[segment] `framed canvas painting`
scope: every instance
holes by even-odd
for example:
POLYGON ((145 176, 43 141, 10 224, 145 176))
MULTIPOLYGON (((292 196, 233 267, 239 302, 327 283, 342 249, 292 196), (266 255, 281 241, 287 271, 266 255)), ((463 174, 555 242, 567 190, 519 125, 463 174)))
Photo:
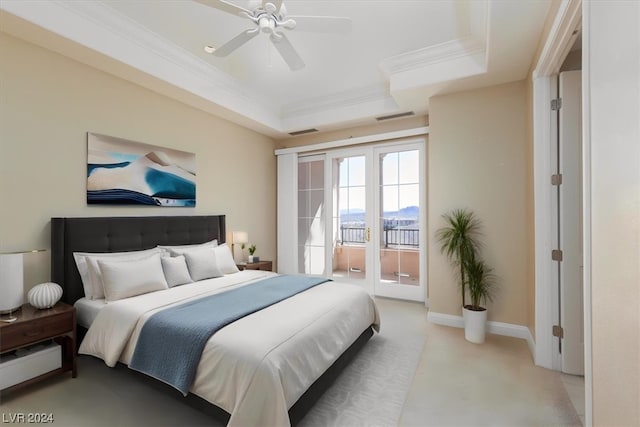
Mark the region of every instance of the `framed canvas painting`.
POLYGON ((87 133, 87 204, 113 204, 194 207, 196 203, 196 187, 195 154, 191 153, 94 133, 87 133))

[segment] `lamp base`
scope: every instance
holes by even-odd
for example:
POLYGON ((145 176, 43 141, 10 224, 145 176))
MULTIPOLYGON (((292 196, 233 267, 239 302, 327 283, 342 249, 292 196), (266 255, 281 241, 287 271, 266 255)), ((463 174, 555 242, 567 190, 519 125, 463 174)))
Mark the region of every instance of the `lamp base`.
POLYGON ((18 305, 18 306, 13 308, 7 309, 1 309, 0 311, 0 315, 10 314, 19 310, 20 310, 22 305, 18 305))

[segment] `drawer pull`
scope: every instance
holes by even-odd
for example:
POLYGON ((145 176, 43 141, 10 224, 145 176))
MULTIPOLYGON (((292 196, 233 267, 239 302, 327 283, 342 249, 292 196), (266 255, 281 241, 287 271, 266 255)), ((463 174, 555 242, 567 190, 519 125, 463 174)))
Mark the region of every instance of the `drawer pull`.
POLYGON ((34 337, 42 334, 42 331, 29 331, 31 332, 26 332, 25 331, 24 336, 29 337, 34 337))

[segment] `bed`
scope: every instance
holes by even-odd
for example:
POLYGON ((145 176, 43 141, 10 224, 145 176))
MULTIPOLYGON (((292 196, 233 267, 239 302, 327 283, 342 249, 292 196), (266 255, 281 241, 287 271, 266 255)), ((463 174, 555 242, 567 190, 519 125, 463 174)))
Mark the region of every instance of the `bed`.
MULTIPOLYGON (((291 425, 300 421, 340 371, 373 334, 380 321, 372 299, 358 287, 332 282, 319 284, 238 320, 220 329, 206 344, 186 400, 193 405, 206 410, 231 426, 270 425, 291 425)), ((64 287, 63 300, 77 307, 80 335, 86 333, 79 351, 101 358, 110 366, 130 364, 143 327, 153 315, 183 302, 236 289, 255 287, 274 278, 275 273, 249 270, 164 290, 126 298, 106 304, 87 299, 73 252, 104 253, 146 250, 161 245, 182 245, 201 244, 215 240, 220 245, 225 243, 226 228, 224 215, 208 216, 51 218, 52 280, 64 287)), ((159 385, 177 397, 183 396, 173 388, 159 385)))

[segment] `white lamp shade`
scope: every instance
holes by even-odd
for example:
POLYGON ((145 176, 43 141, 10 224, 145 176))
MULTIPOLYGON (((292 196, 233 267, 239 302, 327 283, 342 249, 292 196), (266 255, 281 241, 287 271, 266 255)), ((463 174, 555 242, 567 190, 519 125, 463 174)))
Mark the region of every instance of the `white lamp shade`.
POLYGON ((23 280, 23 253, 13 253, 11 254, 0 254, 0 313, 7 313, 20 308, 24 301, 23 280))
POLYGON ((234 244, 244 244, 248 243, 248 233, 243 231, 234 231, 232 235, 233 243, 234 244))

